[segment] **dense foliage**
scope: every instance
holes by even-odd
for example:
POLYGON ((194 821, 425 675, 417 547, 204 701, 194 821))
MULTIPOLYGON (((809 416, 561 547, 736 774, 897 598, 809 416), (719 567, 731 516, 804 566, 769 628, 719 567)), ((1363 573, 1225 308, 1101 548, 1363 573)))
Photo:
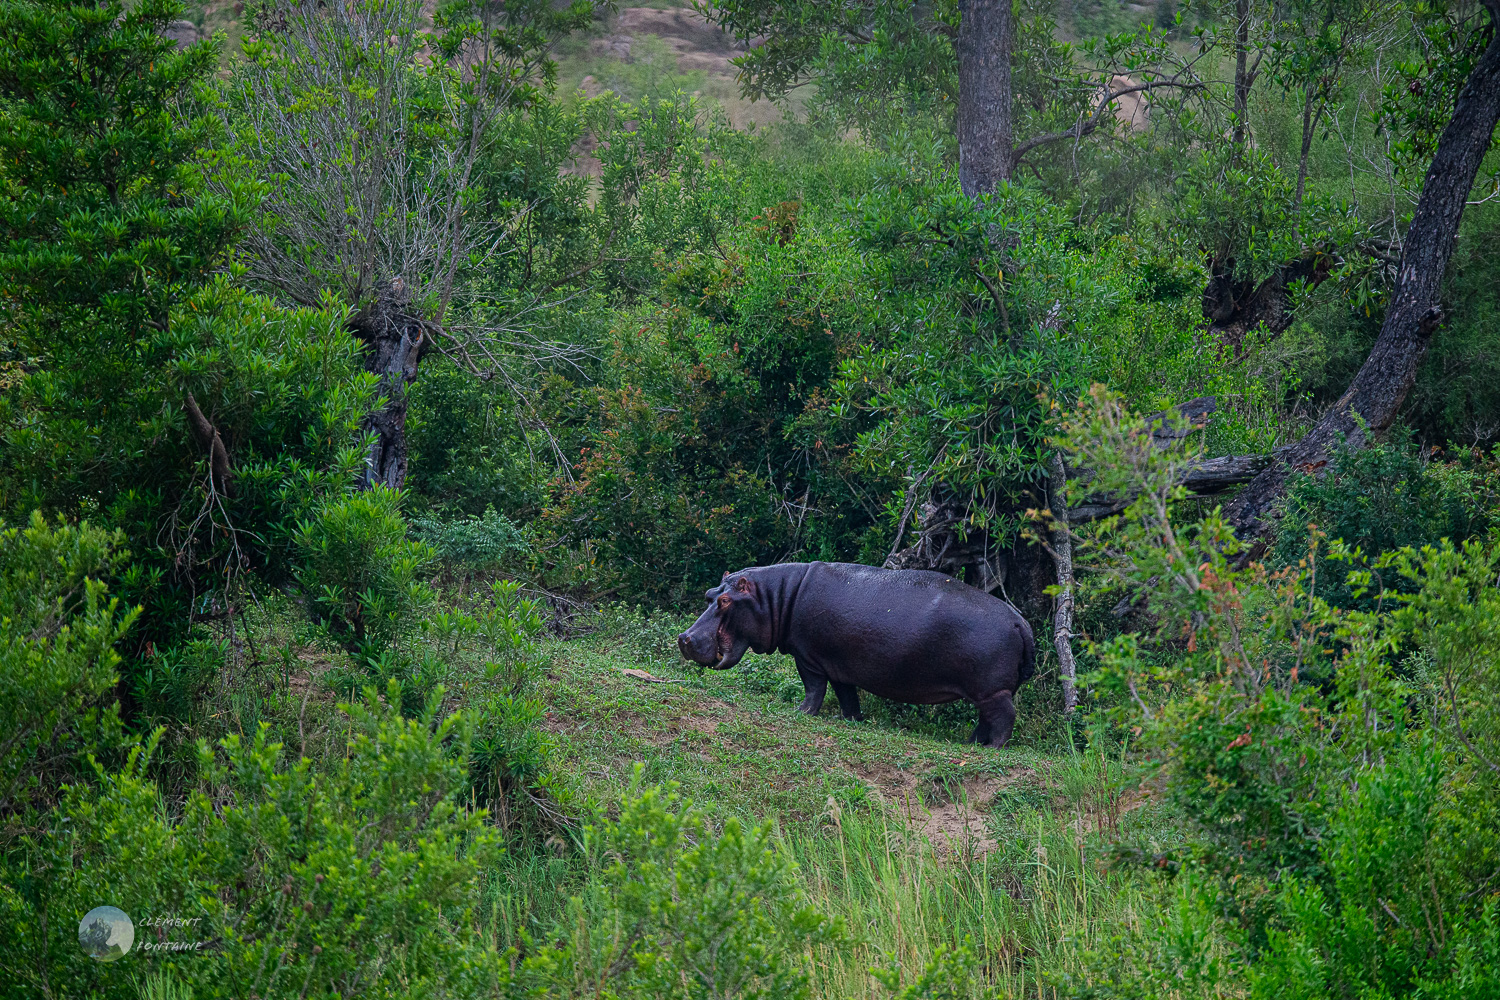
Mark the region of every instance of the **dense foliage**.
MULTIPOLYGON (((1342 397, 1383 327, 1416 198, 1465 82, 1486 57, 1500 12, 1469 0, 1016 5, 1010 52, 1016 169, 980 197, 960 186, 958 32, 969 4, 732 1, 666 11, 593 2, 264 1, 236 13, 235 34, 183 42, 178 0, 0 0, 0 940, 0 997, 799 997, 884 994, 900 997, 1461 997, 1500 995, 1500 597, 1497 334, 1500 159, 1492 147, 1468 194, 1428 351, 1389 435, 1292 471, 1272 533, 1237 537, 1203 479, 1226 465, 1259 469, 1342 397), (917 780, 906 746, 815 777, 803 813, 760 817, 665 784, 663 760, 708 771, 712 747, 744 775, 769 754, 805 773, 804 750, 681 712, 655 743, 623 703, 592 717, 556 671, 602 656, 656 708, 705 685, 680 675, 675 637, 725 570, 772 561, 919 558, 918 536, 945 551, 982 541, 985 562, 954 570, 1024 606, 1040 641, 1019 739, 1033 755, 989 790, 993 837, 949 852, 919 845, 912 805, 965 811, 967 750, 917 780), (737 129, 680 46, 641 36, 617 58, 626 19, 709 31, 745 95, 781 102, 778 125, 737 129), (137 953, 97 963, 75 945, 82 914, 107 901, 137 917, 137 953), (1079 656, 1080 714, 1060 713, 1063 638, 1079 656), (990 550, 1029 555, 1027 574, 990 578, 990 550), (607 729, 601 761, 567 756, 588 728, 607 729), (558 57, 593 69, 577 93, 558 87, 558 57), (1172 407, 1211 396, 1206 422, 1188 426, 1172 407), (1025 778, 1072 796, 1056 817, 1025 778), (1077 579, 1052 569, 1064 541, 1077 579), (879 798, 898 784, 905 816, 879 798)), ((801 692, 787 665, 762 657, 733 678, 767 718, 801 692)), ((959 729, 957 708, 875 705, 871 717, 904 738, 959 729)))
MULTIPOLYGON (((1077 455, 1111 469, 1115 484, 1134 483, 1140 496, 1123 515, 1084 538, 1105 586, 1145 587, 1159 626, 1151 635, 1129 632, 1095 645, 1097 696, 1120 695, 1107 713, 1132 722, 1168 762, 1167 792, 1201 837, 1173 861, 1192 873, 1191 891, 1230 918, 1198 932, 1225 936, 1256 959, 1244 972, 1251 996, 1334 995, 1363 991, 1461 996, 1497 988, 1492 957, 1499 947, 1494 896, 1481 890, 1496 877, 1496 750, 1492 745, 1494 640, 1487 613, 1499 551, 1493 539, 1389 549, 1366 565, 1342 540, 1328 544, 1316 525, 1303 555, 1279 571, 1235 559, 1241 548, 1216 513, 1196 523, 1178 523, 1171 502, 1181 491, 1172 468, 1190 455, 1153 448, 1147 427, 1100 387, 1070 426, 1068 440, 1077 455), (1362 606, 1344 608, 1319 596, 1328 564, 1348 566, 1336 592, 1362 606)), ((1115 955, 1117 982, 1162 975, 1162 939, 1135 956, 1115 955)), ((1365 534, 1414 529, 1399 510, 1366 514, 1365 534)))
POLYGON ((10 333, 22 373, 3 399, 4 505, 11 512, 40 508, 66 517, 95 517, 126 533, 134 557, 119 579, 122 597, 145 608, 135 647, 180 641, 193 617, 228 614, 247 569, 272 583, 290 576, 291 527, 312 502, 346 487, 359 464, 359 423, 374 398, 340 308, 289 310, 244 288, 230 259, 233 237, 249 218, 258 188, 235 179, 232 161, 204 149, 215 133, 200 91, 213 71, 216 46, 207 42, 179 51, 158 33, 180 8, 155 2, 137 6, 12 5, 5 9, 5 243, 3 261, 10 333))

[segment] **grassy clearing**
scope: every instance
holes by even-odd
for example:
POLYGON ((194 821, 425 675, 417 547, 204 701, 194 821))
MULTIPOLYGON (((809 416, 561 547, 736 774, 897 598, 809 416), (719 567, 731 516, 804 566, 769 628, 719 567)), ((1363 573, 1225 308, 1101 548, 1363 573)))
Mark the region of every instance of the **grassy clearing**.
MULTIPOLYGON (((1074 750, 1053 724, 1030 718, 1013 746, 997 750, 962 742, 974 724, 968 706, 912 709, 862 695, 870 721, 846 723, 831 704, 815 719, 794 710, 802 692, 788 658, 752 656, 732 672, 692 671, 666 653, 667 638, 684 623, 664 617, 622 626, 584 640, 554 643, 545 690, 548 718, 562 766, 598 800, 617 794, 640 764, 648 781, 677 783, 685 796, 716 814, 771 822, 817 905, 846 919, 854 943, 815 955, 817 993, 830 998, 886 996, 868 969, 892 961, 919 972, 939 950, 971 939, 988 983, 1008 996, 1053 996, 1040 978, 1085 977, 1081 956, 1160 908, 1169 887, 1155 878, 1107 865, 1111 849, 1126 842, 1157 853, 1174 838, 1167 817, 1127 755, 1074 750), (641 669, 667 683, 651 683, 625 672, 641 669)), ((1048 712, 1046 692, 1026 691, 1022 705, 1048 712)))
MULTIPOLYGON (((614 611, 590 637, 547 641, 541 691, 555 772, 584 797, 607 807, 629 785, 638 767, 647 783, 671 783, 719 823, 731 817, 772 824, 775 842, 794 863, 814 905, 845 920, 850 939, 812 955, 817 995, 831 998, 888 996, 869 969, 897 962, 909 980, 940 952, 970 942, 983 970, 973 994, 1050 998, 1056 985, 1086 978, 1085 955, 1162 912, 1173 888, 1160 878, 1107 863, 1121 844, 1158 854, 1175 842, 1171 818, 1154 798, 1145 771, 1125 753, 1075 749, 1057 723, 1046 684, 1023 690, 1018 740, 999 751, 964 742, 973 722, 968 706, 912 708, 862 695, 869 721, 845 722, 831 701, 815 719, 794 710, 802 691, 788 658, 749 656, 741 667, 723 672, 690 670, 675 654, 670 641, 686 620, 614 611)), ((254 627, 265 676, 217 700, 236 732, 269 721, 291 751, 326 752, 340 739, 333 686, 346 666, 341 654, 273 602, 254 627)), ((501 949, 546 936, 592 874, 562 838, 518 844, 489 881, 482 916, 501 949)), ((452 646, 446 683, 456 706, 472 696, 480 650, 452 646)))

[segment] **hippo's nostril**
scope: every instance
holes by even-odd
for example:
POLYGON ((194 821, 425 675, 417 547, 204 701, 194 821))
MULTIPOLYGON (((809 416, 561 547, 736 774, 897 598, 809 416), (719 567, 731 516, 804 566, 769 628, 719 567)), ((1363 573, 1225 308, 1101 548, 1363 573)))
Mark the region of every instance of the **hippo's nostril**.
POLYGON ((677 638, 677 643, 680 649, 684 649, 687 647, 689 639, 687 633, 683 632, 677 638))

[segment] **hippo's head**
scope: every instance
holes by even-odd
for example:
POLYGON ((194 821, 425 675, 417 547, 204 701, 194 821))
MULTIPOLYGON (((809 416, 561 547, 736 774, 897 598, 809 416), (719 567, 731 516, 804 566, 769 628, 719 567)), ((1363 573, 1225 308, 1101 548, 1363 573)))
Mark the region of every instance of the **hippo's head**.
POLYGON ((728 669, 736 665, 749 648, 757 652, 768 652, 775 644, 769 611, 766 607, 762 590, 750 576, 742 572, 725 574, 721 584, 705 593, 710 605, 689 628, 678 636, 678 646, 684 657, 696 663, 716 669, 728 669))

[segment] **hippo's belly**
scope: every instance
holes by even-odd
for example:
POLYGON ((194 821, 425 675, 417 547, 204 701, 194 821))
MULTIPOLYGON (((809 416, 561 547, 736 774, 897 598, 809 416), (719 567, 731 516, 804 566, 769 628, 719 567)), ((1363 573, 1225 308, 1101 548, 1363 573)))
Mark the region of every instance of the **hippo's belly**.
POLYGON ((938 704, 981 695, 995 688, 1000 678, 992 676, 1007 658, 998 646, 1005 634, 981 609, 938 588, 901 587, 880 588, 872 593, 835 595, 842 599, 807 602, 794 625, 798 660, 833 681, 852 685, 889 700, 920 704, 938 704))

